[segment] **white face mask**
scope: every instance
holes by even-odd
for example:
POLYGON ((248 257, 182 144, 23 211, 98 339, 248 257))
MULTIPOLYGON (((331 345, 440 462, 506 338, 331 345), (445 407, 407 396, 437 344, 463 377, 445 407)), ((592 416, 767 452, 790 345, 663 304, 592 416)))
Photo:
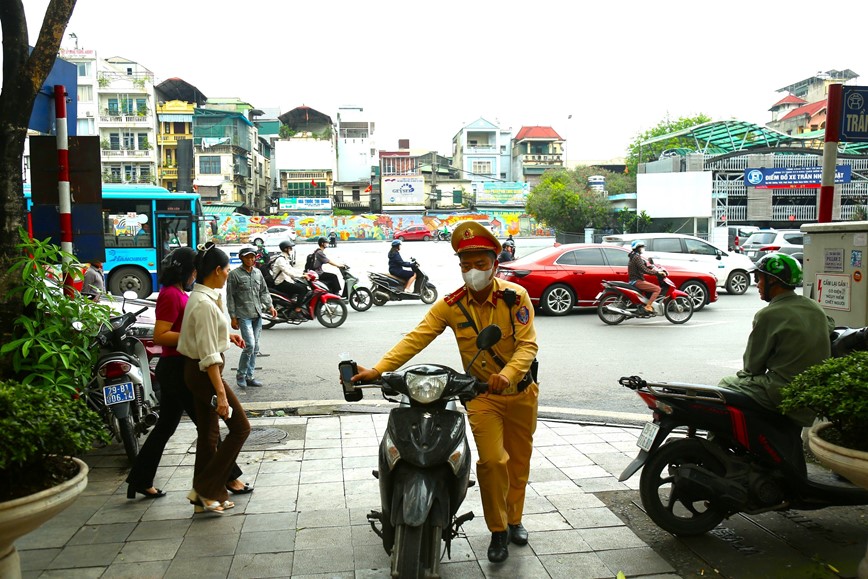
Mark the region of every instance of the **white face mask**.
POLYGON ((475 291, 480 291, 486 288, 490 284, 493 277, 493 273, 494 267, 486 270, 471 269, 466 272, 462 272, 463 279, 468 288, 475 291))

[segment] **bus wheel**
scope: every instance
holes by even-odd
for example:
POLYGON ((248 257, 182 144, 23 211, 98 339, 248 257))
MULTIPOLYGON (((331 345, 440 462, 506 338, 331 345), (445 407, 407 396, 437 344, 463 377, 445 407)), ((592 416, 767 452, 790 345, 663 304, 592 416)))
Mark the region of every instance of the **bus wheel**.
POLYGON ((123 267, 111 271, 109 282, 109 288, 112 294, 117 295, 122 295, 127 291, 132 291, 136 293, 138 298, 143 299, 148 298, 152 292, 150 276, 142 270, 134 267, 123 267))

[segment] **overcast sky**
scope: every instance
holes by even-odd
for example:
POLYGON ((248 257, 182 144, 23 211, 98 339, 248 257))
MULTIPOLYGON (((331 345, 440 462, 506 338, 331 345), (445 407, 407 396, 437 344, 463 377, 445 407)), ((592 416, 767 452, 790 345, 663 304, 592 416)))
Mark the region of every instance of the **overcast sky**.
MULTIPOLYGON (((673 118, 705 113, 715 120, 738 119, 763 124, 771 119, 768 109, 784 95, 776 90, 822 71, 846 69, 868 76, 868 57, 863 26, 868 7, 864 0, 842 0, 826 7, 739 0, 723 3, 671 0, 664 2, 570 2, 451 0, 428 2, 382 0, 358 1, 226 0, 204 3, 185 0, 78 0, 66 34, 76 33, 80 49, 95 49, 99 57, 124 56, 153 71, 157 82, 176 76, 198 87, 207 97, 238 97, 258 108, 273 107, 285 112, 303 104, 334 117, 339 105, 361 105, 376 124, 376 146, 385 150, 397 148, 397 138, 410 138, 411 147, 451 154, 451 139, 463 126, 481 117, 517 132, 522 125, 551 125, 568 143, 569 161, 620 158, 634 136, 658 124, 668 113, 673 118)), ((47 0, 25 0, 31 44, 35 43, 47 0)), ((75 42, 67 37, 62 46, 73 49, 75 42)), ((867 76, 856 82, 868 86, 867 76)))

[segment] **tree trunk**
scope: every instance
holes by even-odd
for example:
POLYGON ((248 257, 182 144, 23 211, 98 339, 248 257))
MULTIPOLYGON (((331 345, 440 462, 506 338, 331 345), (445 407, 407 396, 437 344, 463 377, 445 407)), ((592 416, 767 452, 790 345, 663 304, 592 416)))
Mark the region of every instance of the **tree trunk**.
MULTIPOLYGON (((0 343, 7 343, 12 338, 14 321, 23 309, 20 297, 7 298, 10 290, 18 285, 20 280, 8 273, 10 265, 17 255, 18 229, 24 226, 23 175, 23 153, 28 124, 35 99, 53 65, 76 0, 51 0, 47 8, 36 45, 30 54, 27 24, 22 0, 1 0, 0 5, 0 24, 3 40, 3 82, 0 94, 0 283, 0 343)), ((9 355, 0 360, 0 379, 10 375, 9 355)))

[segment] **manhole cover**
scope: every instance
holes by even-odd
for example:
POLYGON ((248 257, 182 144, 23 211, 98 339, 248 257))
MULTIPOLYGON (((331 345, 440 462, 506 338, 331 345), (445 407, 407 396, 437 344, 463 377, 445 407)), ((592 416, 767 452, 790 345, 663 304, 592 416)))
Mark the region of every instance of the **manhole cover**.
POLYGON ((278 443, 284 440, 289 434, 284 430, 268 427, 252 427, 249 435, 245 443, 245 446, 252 445, 270 445, 278 443))

